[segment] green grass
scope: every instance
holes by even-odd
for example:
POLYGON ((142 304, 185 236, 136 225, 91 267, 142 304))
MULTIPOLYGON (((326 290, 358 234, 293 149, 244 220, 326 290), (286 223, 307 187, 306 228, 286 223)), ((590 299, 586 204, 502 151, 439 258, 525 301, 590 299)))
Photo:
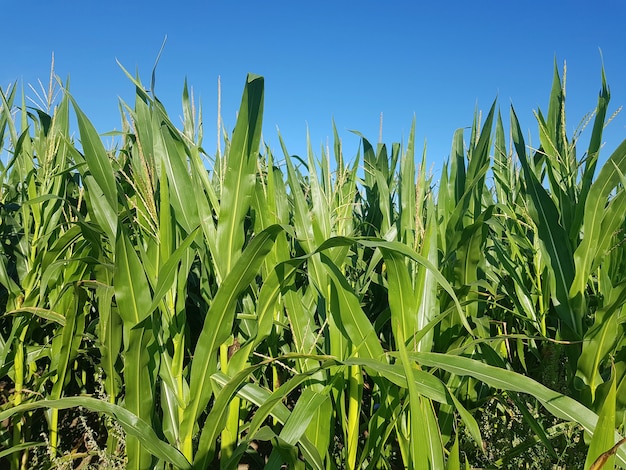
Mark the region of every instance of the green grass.
POLYGON ((133 104, 120 103, 122 125, 117 147, 109 150, 66 87, 55 100, 51 86, 42 109, 28 108, 14 86, 1 92, 0 144, 8 156, 0 168, 2 186, 0 212, 0 465, 11 469, 42 468, 274 468, 419 469, 592 467, 598 457, 609 459, 604 468, 626 467, 626 448, 603 456, 624 434, 626 399, 625 281, 626 141, 598 163, 610 94, 604 75, 586 150, 566 134, 564 90, 556 67, 547 113, 537 112, 541 148, 528 151, 514 110, 510 109, 510 135, 495 101, 483 122, 476 114, 469 136, 458 130, 438 182, 426 173, 426 156, 416 156, 414 124, 406 146, 371 144, 364 136, 358 155, 346 159, 335 128, 333 149, 293 158, 282 140, 280 157, 261 142, 264 79, 254 75, 247 76, 235 130, 224 135, 223 151, 211 156, 203 149, 202 120, 185 85, 182 94, 184 125, 177 129, 156 96, 128 73, 137 93, 133 104), (71 112, 76 116, 77 130, 70 128, 71 112))

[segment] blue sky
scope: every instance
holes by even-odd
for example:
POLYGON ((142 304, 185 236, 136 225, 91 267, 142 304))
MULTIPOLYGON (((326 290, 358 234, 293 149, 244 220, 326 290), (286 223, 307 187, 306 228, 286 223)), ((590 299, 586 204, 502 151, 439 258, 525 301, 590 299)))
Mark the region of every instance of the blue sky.
MULTIPOLYGON (((383 112, 383 142, 405 141, 415 115, 417 148, 427 144, 427 163, 436 172, 448 156, 453 132, 458 128, 470 126, 475 108, 486 112, 496 97, 507 122, 510 103, 515 107, 523 129, 536 136, 535 109, 547 109, 555 58, 560 69, 567 63, 567 126, 570 136, 586 113, 594 109, 600 87, 601 51, 612 95, 609 114, 626 102, 626 40, 623 34, 626 6, 623 0, 577 1, 440 1, 436 2, 374 1, 347 2, 319 0, 314 2, 280 1, 151 1, 35 0, 3 3, 3 48, 0 84, 3 88, 15 81, 26 84, 48 79, 51 55, 55 54, 55 72, 63 78, 71 77, 71 92, 101 134, 119 127, 118 96, 132 104, 134 89, 116 63, 117 58, 130 72, 138 71, 144 83, 149 84, 151 71, 165 35, 168 39, 157 69, 156 94, 166 106, 175 123, 179 123, 181 92, 185 77, 203 103, 206 151, 214 153, 218 75, 221 79, 223 121, 232 130, 247 72, 265 76, 264 140, 281 155, 276 129, 278 125, 291 154, 305 154, 307 126, 316 153, 332 134, 333 118, 343 141, 346 159, 354 156, 360 140, 348 130, 357 129, 373 142, 378 141, 380 116, 383 112)), ((606 128, 604 158, 626 137, 626 117, 622 113, 606 128)))

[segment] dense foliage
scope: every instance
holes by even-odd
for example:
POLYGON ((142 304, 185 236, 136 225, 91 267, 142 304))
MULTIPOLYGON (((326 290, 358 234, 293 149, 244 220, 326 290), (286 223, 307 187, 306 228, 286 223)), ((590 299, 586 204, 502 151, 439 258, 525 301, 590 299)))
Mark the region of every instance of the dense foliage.
POLYGON ((336 131, 333 149, 316 156, 310 145, 305 158, 290 155, 282 141, 282 158, 261 142, 264 85, 261 77, 248 75, 234 132, 223 132, 224 150, 210 157, 203 148, 202 117, 184 85, 182 129, 176 127, 153 92, 129 75, 136 87, 135 106, 120 102, 123 129, 110 150, 65 88, 57 101, 51 92, 38 109, 16 103, 16 86, 1 92, 0 145, 8 156, 1 162, 0 248, 0 463, 3 468, 239 468, 376 468, 455 469, 476 467, 591 468, 626 466, 626 450, 615 446, 626 424, 626 190, 626 141, 598 164, 610 97, 603 73, 597 108, 590 118, 589 148, 577 153, 578 135, 566 135, 564 89, 556 68, 547 114, 537 111, 540 144, 533 150, 525 144, 515 112, 510 109, 510 139, 495 102, 483 121, 476 115, 469 136, 458 130, 438 184, 426 173, 424 156, 417 164, 413 128, 405 146, 362 143, 358 156, 346 162, 336 131), (79 132, 74 140, 72 109, 79 132))

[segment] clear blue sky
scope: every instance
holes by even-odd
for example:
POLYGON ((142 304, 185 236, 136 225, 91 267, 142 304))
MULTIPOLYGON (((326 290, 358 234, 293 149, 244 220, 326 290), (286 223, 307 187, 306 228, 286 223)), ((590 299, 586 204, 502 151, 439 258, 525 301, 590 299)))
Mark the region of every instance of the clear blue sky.
MULTIPOLYGON (((532 111, 540 107, 546 111, 555 58, 560 69, 567 63, 568 129, 570 136, 585 114, 594 109, 600 87, 601 48, 612 96, 609 114, 626 102, 626 40, 623 29, 626 18, 626 4, 623 0, 573 1, 370 1, 349 2, 318 0, 313 2, 283 1, 151 1, 35 0, 20 2, 2 1, 2 35, 4 45, 0 70, 0 84, 3 88, 13 82, 34 83, 48 79, 51 54, 55 54, 55 70, 62 78, 71 77, 71 91, 100 133, 120 128, 118 96, 132 104, 134 89, 116 63, 116 58, 131 72, 137 71, 148 86, 153 64, 166 34, 167 42, 157 70, 156 94, 166 106, 175 123, 179 123, 181 91, 185 77, 203 103, 205 126, 205 148, 214 153, 218 75, 222 84, 222 115, 228 130, 233 128, 246 74, 251 72, 265 76, 264 140, 281 155, 276 129, 278 125, 291 154, 305 154, 307 125, 316 154, 332 133, 332 118, 336 123, 348 158, 352 158, 360 140, 348 131, 355 128, 373 142, 378 141, 380 112, 384 114, 383 139, 386 143, 406 140, 414 115, 418 149, 427 143, 427 162, 436 173, 449 153, 452 135, 457 128, 470 126, 475 107, 486 112, 496 97, 507 122, 510 103, 514 104, 524 130, 537 134, 532 111)), ((604 159, 626 136, 626 118, 622 113, 612 122, 605 135, 604 159)))

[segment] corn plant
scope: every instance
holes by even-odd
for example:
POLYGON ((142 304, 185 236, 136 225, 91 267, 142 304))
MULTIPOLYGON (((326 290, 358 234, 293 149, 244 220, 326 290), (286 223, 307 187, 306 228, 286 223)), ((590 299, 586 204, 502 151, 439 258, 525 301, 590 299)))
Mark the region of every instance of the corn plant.
MULTIPOLYGON (((617 445, 624 430, 624 271, 623 267, 625 143, 618 147, 595 176, 609 96, 604 73, 589 146, 583 158, 576 157, 577 135, 569 141, 565 131, 564 91, 556 69, 547 118, 537 111, 541 147, 528 153, 513 109, 508 150, 503 120, 494 101, 484 120, 476 114, 467 144, 463 130, 454 134, 451 154, 437 186, 426 171, 426 154, 417 157, 414 124, 406 144, 374 145, 358 133, 362 148, 352 160, 346 159, 335 127, 333 146, 316 152, 308 138, 306 156, 292 155, 280 137, 280 156, 261 142, 264 78, 248 75, 233 133, 220 128, 225 148, 211 157, 203 146, 203 117, 185 83, 182 94, 183 124, 177 128, 153 90, 122 68, 136 90, 134 103, 119 102, 122 128, 110 150, 72 97, 69 82, 61 83, 63 95, 56 103, 50 95, 42 109, 28 108, 14 87, 1 92, 0 142, 10 158, 2 166, 0 282, 0 397, 0 462, 12 469, 28 468, 41 459, 49 467, 78 464, 114 468, 282 468, 462 468, 464 435, 482 449, 485 434, 474 416, 489 400, 505 394, 522 410, 532 399, 559 422, 573 423, 592 437, 584 466, 626 465, 626 452, 617 445), (563 359, 569 364, 561 384, 537 372, 540 362, 563 359), (71 440, 72 433, 96 435, 91 445, 71 440), (77 142, 70 128, 70 112, 76 116, 77 142)), ((534 434, 526 445, 551 446, 552 433, 528 411, 523 415, 534 434)))

